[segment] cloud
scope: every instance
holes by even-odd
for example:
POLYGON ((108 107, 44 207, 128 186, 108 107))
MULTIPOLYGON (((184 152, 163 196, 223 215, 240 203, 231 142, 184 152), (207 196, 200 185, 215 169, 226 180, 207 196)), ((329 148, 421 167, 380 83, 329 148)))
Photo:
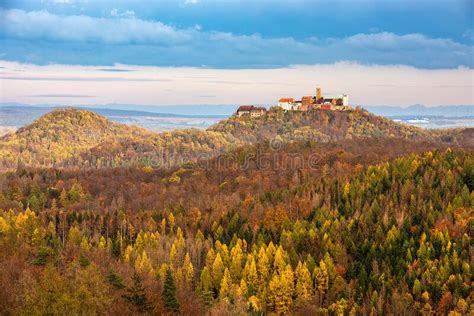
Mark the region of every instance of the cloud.
POLYGON ((131 18, 135 16, 135 12, 132 10, 126 10, 122 12, 121 12, 116 8, 115 8, 111 10, 110 15, 113 17, 118 17, 131 18))
POLYGON ((12 9, 10 10, 0 10, 0 15, 3 19, 1 32, 8 36, 22 39, 82 42, 94 42, 108 44, 166 44, 179 43, 190 39, 191 37, 187 31, 179 31, 170 26, 164 24, 160 22, 154 22, 130 18, 99 18, 82 15, 77 15, 63 16, 52 14, 44 10, 27 12, 22 10, 12 9))
POLYGON ((35 98, 93 98, 97 96, 74 94, 40 94, 38 95, 28 95, 28 97, 35 98))
POLYGON ((437 105, 474 104, 474 86, 472 80, 474 70, 465 68, 447 69, 419 69, 409 66, 397 66, 365 65, 349 62, 313 65, 298 65, 269 69, 220 69, 184 67, 160 67, 121 65, 112 66, 106 68, 129 69, 134 71, 103 73, 98 66, 58 65, 47 65, 43 66, 1 61, 0 66, 5 67, 5 71, 12 74, 7 78, 0 78, 2 86, 2 102, 46 103, 49 95, 53 96, 50 103, 57 103, 59 99, 63 105, 75 105, 78 101, 73 97, 69 97, 57 91, 74 92, 70 94, 96 97, 80 99, 80 104, 104 104, 109 103, 155 105, 188 104, 259 104, 273 105, 280 96, 298 97, 314 93, 316 85, 322 86, 323 93, 329 94, 348 93, 352 105, 407 105, 414 104, 437 105), (62 99, 52 95, 63 95, 62 99), (18 69, 25 70, 19 74, 18 69), (215 81, 209 78, 220 78, 215 81))
POLYGON ((82 15, 61 16, 44 11, 27 11, 13 9, 0 11, 1 23, 0 33, 4 38, 2 59, 43 64, 52 63, 98 65, 112 65, 116 63, 142 65, 212 67, 229 68, 273 68, 297 64, 333 63, 344 60, 367 64, 403 64, 426 68, 455 68, 460 66, 474 67, 474 62, 472 56, 473 46, 442 38, 431 38, 421 34, 397 34, 389 32, 382 32, 366 34, 362 33, 339 38, 319 38, 315 37, 297 40, 291 37, 281 37, 267 38, 258 34, 238 35, 226 32, 204 31, 199 27, 179 28, 157 21, 143 20, 133 16, 127 16, 114 9, 112 18, 101 18, 82 15))
POLYGON ((186 5, 190 4, 193 5, 199 3, 199 0, 184 0, 184 4, 188 4, 186 5))
POLYGON ((128 72, 135 71, 130 69, 116 68, 100 68, 96 70, 99 70, 97 71, 110 72, 128 72))
POLYGON ((47 76, 4 76, 0 75, 0 79, 3 80, 28 81, 79 81, 77 82, 84 81, 107 82, 164 82, 168 82, 173 81, 170 79, 164 79, 142 78, 129 78, 107 77, 75 77, 53 76, 55 77, 47 76))

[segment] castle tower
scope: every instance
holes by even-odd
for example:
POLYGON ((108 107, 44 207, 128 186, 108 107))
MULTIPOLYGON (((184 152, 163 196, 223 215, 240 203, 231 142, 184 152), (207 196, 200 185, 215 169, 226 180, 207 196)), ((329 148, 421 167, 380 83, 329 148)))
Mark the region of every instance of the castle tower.
POLYGON ((318 87, 316 89, 316 101, 319 101, 321 98, 321 89, 322 88, 318 87))

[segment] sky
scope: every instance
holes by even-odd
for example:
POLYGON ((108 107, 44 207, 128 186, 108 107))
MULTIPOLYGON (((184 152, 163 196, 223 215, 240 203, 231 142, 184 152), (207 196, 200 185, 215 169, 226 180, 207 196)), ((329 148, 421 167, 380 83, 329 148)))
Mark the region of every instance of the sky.
POLYGON ((281 96, 313 95, 316 84, 329 93, 348 93, 352 103, 359 105, 396 105, 403 106, 415 104, 436 105, 474 104, 474 16, 474 2, 469 0, 432 0, 428 1, 384 0, 280 1, 272 0, 246 1, 224 0, 128 1, 58 0, 20 1, 4 0, 0 2, 0 101, 34 104, 99 104, 120 103, 150 105, 200 104, 273 104, 281 96))

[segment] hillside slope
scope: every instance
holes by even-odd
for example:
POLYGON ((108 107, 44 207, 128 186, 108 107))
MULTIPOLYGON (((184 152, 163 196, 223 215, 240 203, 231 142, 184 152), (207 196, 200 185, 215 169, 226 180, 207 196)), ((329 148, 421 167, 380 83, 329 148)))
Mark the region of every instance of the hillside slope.
POLYGON ((461 144, 469 138, 469 130, 431 131, 396 123, 361 110, 346 112, 319 111, 303 112, 285 112, 274 109, 262 118, 243 118, 231 117, 205 130, 195 129, 176 130, 171 132, 155 133, 142 128, 111 122, 98 114, 86 110, 66 109, 58 109, 44 115, 31 124, 0 138, 0 170, 13 169, 19 166, 42 167, 80 167, 95 168, 129 166, 173 167, 189 161, 203 160, 242 146, 259 144, 269 140, 277 140, 283 143, 300 142, 326 143, 332 141, 362 138, 393 138, 438 141, 449 144, 461 144))
POLYGON ((393 137, 409 139, 431 137, 431 133, 427 130, 411 126, 396 123, 391 120, 375 115, 363 110, 357 110, 345 112, 331 111, 285 112, 281 110, 271 110, 262 118, 234 117, 221 121, 208 129, 230 134, 246 142, 257 143, 266 139, 278 137, 284 141, 302 140, 323 141, 349 139, 360 137, 393 137))
MULTIPOLYGON (((0 262, 2 269, 0 276, 0 310, 5 314, 45 314, 51 303, 64 301, 75 308, 84 305, 91 310, 101 307, 111 314, 137 314, 135 307, 124 296, 134 285, 132 275, 139 275, 143 284, 143 296, 148 298, 157 314, 165 314, 159 294, 166 271, 171 271, 176 280, 177 296, 183 314, 243 315, 247 314, 332 315, 353 313, 359 315, 469 315, 473 305, 472 288, 472 240, 474 155, 472 151, 446 149, 415 154, 363 167, 339 155, 333 165, 323 169, 321 174, 304 182, 255 191, 248 185, 254 182, 258 186, 265 181, 277 183, 277 179, 259 178, 241 169, 238 177, 229 177, 248 194, 240 194, 224 182, 213 190, 208 184, 217 183, 223 170, 206 174, 195 171, 189 173, 180 181, 162 181, 168 171, 122 168, 91 171, 71 170, 61 172, 51 169, 7 174, 0 190, 0 262), (350 165, 346 172, 338 173, 346 162, 350 165), (100 306, 91 298, 100 294, 100 306), (87 280, 87 292, 80 286, 87 280)), ((390 140, 380 139, 384 145, 390 140)))
POLYGON ((142 128, 111 122, 102 116, 90 111, 73 109, 58 109, 44 115, 31 124, 19 129, 14 133, 3 136, 0 140, 0 168, 14 168, 19 165, 48 167, 81 166, 115 166, 133 162, 145 164, 164 165, 164 162, 177 162, 181 156, 187 153, 192 153, 192 158, 200 154, 209 156, 230 145, 230 140, 215 132, 192 129, 160 133, 155 133, 142 128))
POLYGON ((12 134, 7 134, 0 139, 0 160, 7 166, 18 161, 20 164, 35 165, 49 165, 72 157, 97 145, 106 140, 116 139, 124 137, 145 137, 151 134, 144 129, 111 122, 94 112, 72 109, 60 109, 50 112, 12 134))

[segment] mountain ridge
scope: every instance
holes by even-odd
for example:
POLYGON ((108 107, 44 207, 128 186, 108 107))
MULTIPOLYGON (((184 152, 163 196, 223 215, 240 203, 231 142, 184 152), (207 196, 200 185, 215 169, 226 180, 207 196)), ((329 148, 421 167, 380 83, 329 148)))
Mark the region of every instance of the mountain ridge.
POLYGON ((0 138, 0 168, 9 169, 22 165, 37 167, 67 167, 76 166, 93 168, 132 165, 151 165, 157 167, 169 167, 192 161, 206 159, 235 148, 275 140, 284 143, 304 141, 309 142, 327 142, 358 138, 374 138, 435 139, 449 135, 453 136, 442 140, 446 142, 458 141, 460 131, 431 131, 411 126, 400 124, 360 109, 346 112, 331 111, 285 112, 274 108, 261 118, 251 118, 231 116, 205 130, 197 129, 186 129, 157 133, 138 127, 112 122, 97 113, 82 109, 68 109, 53 110, 12 134, 8 134, 0 138))

